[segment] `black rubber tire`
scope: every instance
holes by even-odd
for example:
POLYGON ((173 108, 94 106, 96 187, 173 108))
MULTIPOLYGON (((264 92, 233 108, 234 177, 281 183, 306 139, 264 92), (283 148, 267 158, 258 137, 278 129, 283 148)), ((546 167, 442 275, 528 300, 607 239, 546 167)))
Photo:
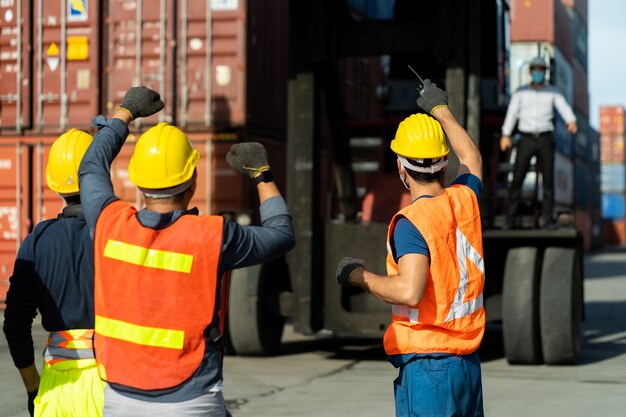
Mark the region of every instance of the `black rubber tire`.
POLYGON ((540 327, 543 356, 545 363, 551 365, 564 365, 577 363, 579 357, 581 340, 582 303, 582 272, 576 250, 572 248, 564 248, 550 247, 545 250, 541 275, 540 294, 540 327))
POLYGON ((285 320, 279 313, 278 296, 281 290, 279 286, 281 281, 278 276, 274 275, 276 264, 264 264, 233 270, 230 278, 227 320, 226 342, 227 352, 245 356, 267 356, 277 354, 280 349, 281 341, 285 320))
POLYGON ((539 281, 538 252, 536 247, 521 247, 508 250, 504 271, 502 303, 503 331, 504 346, 506 358, 510 364, 538 364, 542 363, 539 323, 539 281))

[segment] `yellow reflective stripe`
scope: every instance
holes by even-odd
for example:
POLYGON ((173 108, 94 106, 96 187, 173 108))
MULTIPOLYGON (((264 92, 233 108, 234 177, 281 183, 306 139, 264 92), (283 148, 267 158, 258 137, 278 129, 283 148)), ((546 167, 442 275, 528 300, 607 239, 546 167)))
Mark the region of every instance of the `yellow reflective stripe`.
POLYGON ((100 316, 96 316, 95 321, 96 333, 104 336, 142 345, 175 349, 182 349, 184 341, 185 331, 142 326, 100 316))
POLYGON ((73 338, 78 339, 91 339, 93 335, 93 329, 69 329, 67 330, 63 330, 62 332, 72 336, 73 338))
POLYGON ((79 340, 71 340, 73 341, 68 341, 64 348, 71 349, 89 349, 93 347, 93 345, 91 341, 79 340))
POLYGON ((110 258, 129 263, 141 266, 166 270, 185 273, 190 273, 193 262, 193 256, 186 254, 146 248, 140 246, 109 239, 104 250, 104 256, 110 258))

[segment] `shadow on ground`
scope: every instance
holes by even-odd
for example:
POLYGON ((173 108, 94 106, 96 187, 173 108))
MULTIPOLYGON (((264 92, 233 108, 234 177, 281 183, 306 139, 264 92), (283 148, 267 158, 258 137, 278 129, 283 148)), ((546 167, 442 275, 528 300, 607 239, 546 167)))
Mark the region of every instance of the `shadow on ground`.
MULTIPOLYGON (((329 352, 328 358, 332 359, 366 361, 373 360, 386 360, 387 356, 382 345, 382 340, 378 339, 336 338, 322 338, 300 341, 296 341, 284 342, 281 347, 279 355, 294 355, 314 351, 329 352)), ((487 328, 479 353, 482 361, 487 361, 502 358, 504 354, 502 338, 501 325, 489 325, 487 328)))
POLYGON ((606 278, 623 278, 626 274, 626 247, 610 247, 590 254, 585 257, 585 279, 606 278))

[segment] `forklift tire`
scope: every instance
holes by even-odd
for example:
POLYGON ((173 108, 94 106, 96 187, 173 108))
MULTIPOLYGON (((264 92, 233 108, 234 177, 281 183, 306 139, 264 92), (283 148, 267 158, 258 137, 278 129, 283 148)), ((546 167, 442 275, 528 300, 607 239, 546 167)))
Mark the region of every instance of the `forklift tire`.
POLYGON ((279 314, 278 296, 280 292, 278 288, 280 281, 277 277, 270 273, 272 264, 263 264, 234 270, 231 272, 229 288, 226 339, 226 352, 244 356, 269 356, 277 354, 280 348, 285 319, 279 314))
POLYGON ((508 250, 504 271, 502 303, 503 333, 505 354, 509 364, 538 364, 542 363, 539 324, 539 283, 538 250, 534 247, 521 247, 508 250))
POLYGON ((576 363, 580 352, 582 309, 582 273, 576 249, 566 248, 549 247, 545 251, 541 275, 540 296, 540 326, 543 356, 546 364, 553 365, 563 365, 576 363))

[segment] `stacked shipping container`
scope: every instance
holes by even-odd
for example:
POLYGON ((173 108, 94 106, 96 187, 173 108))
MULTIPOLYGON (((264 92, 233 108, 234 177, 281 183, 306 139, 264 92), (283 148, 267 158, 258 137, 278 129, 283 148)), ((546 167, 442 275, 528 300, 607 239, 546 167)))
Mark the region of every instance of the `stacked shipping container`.
POLYGON ((624 140, 624 134, 626 125, 625 118, 625 111, 623 106, 601 106, 600 113, 601 152, 602 192, 602 211, 604 240, 605 244, 626 244, 626 230, 625 226, 626 208, 626 174, 624 140))
POLYGON ((4 299, 16 252, 22 240, 37 222, 56 216, 62 206, 62 200, 46 188, 44 173, 50 144, 62 132, 72 127, 89 131, 92 118, 98 114, 109 114, 120 102, 126 90, 133 85, 146 85, 159 91, 166 104, 165 110, 157 115, 132 124, 133 133, 111 170, 116 192, 121 198, 141 205, 141 197, 129 181, 126 168, 136 136, 151 125, 164 120, 181 126, 204 155, 197 169, 199 181, 194 202, 202 213, 216 212, 241 213, 247 208, 248 188, 241 176, 228 167, 224 159, 232 141, 240 138, 264 142, 272 158, 272 167, 284 190, 288 44, 288 5, 286 0, 268 2, 235 0, 183 0, 125 1, 9 0, 0 2, 0 305, 4 299))

